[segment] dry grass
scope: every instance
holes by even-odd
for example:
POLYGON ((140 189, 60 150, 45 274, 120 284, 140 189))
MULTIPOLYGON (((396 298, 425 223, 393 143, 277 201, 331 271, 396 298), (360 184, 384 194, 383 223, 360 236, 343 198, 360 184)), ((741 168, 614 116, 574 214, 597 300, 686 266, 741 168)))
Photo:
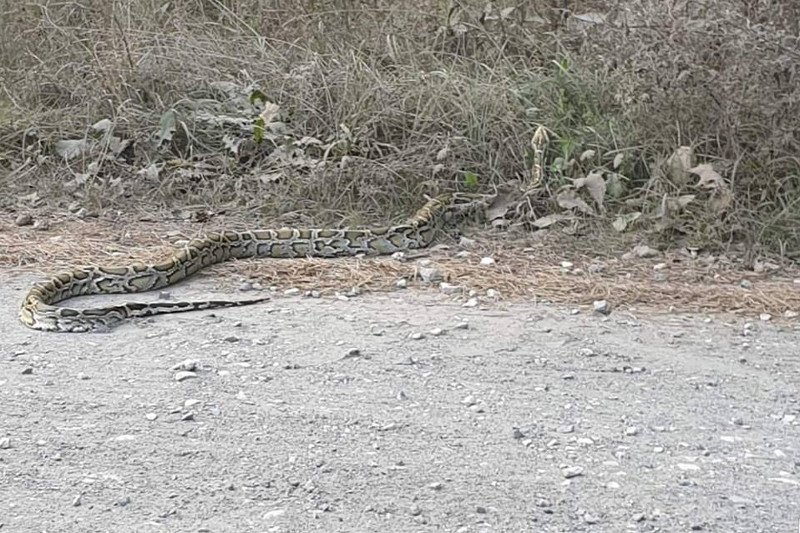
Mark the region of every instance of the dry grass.
POLYGON ((289 0, 63 1, 40 0, 11 3, 0 9, 0 198, 4 208, 21 211, 53 207, 102 211, 173 210, 242 213, 265 220, 289 212, 327 224, 381 222, 418 206, 421 194, 473 186, 486 190, 514 179, 526 180, 530 166, 530 136, 540 124, 551 132, 541 193, 533 205, 534 217, 562 211, 557 193, 592 171, 602 171, 610 186, 601 215, 581 217, 607 225, 618 213, 642 212, 638 229, 655 231, 654 238, 718 249, 743 240, 752 252, 776 252, 792 257, 800 245, 798 195, 800 188, 800 85, 798 81, 800 14, 793 3, 779 0, 672 2, 657 0, 580 0, 493 4, 475 0, 414 2, 289 0), (696 187, 697 177, 670 174, 666 160, 680 146, 692 146, 697 163, 713 163, 732 199, 721 206, 713 191, 696 187), (281 108, 262 143, 255 142, 254 121, 263 107, 246 99, 257 90, 281 108), (58 141, 81 141, 85 148, 66 161, 58 141), (689 194, 696 197, 686 209, 664 209, 689 194))

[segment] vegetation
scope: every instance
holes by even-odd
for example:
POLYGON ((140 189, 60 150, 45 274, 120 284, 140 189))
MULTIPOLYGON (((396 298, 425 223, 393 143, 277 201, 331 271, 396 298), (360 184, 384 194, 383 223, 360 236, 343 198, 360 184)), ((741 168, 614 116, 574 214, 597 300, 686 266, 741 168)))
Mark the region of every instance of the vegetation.
POLYGON ((337 0, 56 0, 9 2, 0 11, 0 178, 6 209, 46 205, 96 210, 162 209, 254 210, 266 217, 299 210, 323 222, 367 222, 413 209, 424 193, 466 188, 489 191, 516 181, 529 198, 526 219, 533 227, 585 224, 625 231, 645 231, 709 248, 745 241, 750 249, 792 255, 800 250, 800 70, 800 5, 780 0, 567 0, 536 2, 337 0), (532 136, 540 125, 547 133, 542 180, 531 184, 532 136))

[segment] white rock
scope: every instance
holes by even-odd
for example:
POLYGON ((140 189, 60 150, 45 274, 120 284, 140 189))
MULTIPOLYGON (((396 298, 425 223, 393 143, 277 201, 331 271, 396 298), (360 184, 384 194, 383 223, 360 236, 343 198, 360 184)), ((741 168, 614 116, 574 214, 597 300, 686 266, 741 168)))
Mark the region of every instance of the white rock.
POLYGON ((395 286, 398 288, 406 288, 408 283, 406 279, 405 278, 401 278, 395 282, 395 286))
POLYGON ((199 361, 192 359, 187 359, 171 367, 171 370, 175 370, 192 371, 196 369, 199 365, 199 361))
POLYGON ((561 469, 562 476, 567 479, 568 479, 580 476, 583 474, 583 468, 579 466, 573 466, 569 467, 561 469))
POLYGON ((478 302, 477 298, 472 297, 474 298, 471 298, 461 306, 471 308, 477 307, 478 303, 478 302))
POLYGON ((486 296, 491 299, 494 299, 499 298, 500 295, 498 291, 494 289, 491 288, 486 291, 486 296))
POLYGON ((655 257, 659 255, 658 251, 646 245, 638 245, 633 248, 633 254, 641 258, 650 258, 655 257))
POLYGON ((611 311, 611 306, 607 300, 597 300, 593 302, 593 308, 594 312, 605 315, 608 315, 611 311))
POLYGON ((438 268, 432 267, 419 267, 418 270, 419 277, 425 282, 427 283, 440 281, 443 277, 442 273, 438 268))
POLYGON ((293 287, 285 290, 284 293, 285 296, 293 296, 298 294, 301 292, 299 288, 293 287))
POLYGON ((690 463, 679 463, 675 465, 679 469, 683 471, 698 471, 701 469, 698 465, 690 463))
POLYGON ((798 312, 791 310, 786 310, 784 313, 784 317, 788 319, 791 319, 796 318, 800 315, 798 312))
POLYGON ((772 317, 771 314, 767 313, 761 313, 759 316, 760 320, 765 322, 770 321, 772 317))
POLYGON ((440 291, 444 294, 450 295, 462 292, 463 288, 462 287, 445 282, 441 282, 439 286, 440 291))
POLYGON ((191 379, 194 379, 198 377, 196 373, 191 371, 179 371, 174 376, 174 380, 180 382, 191 379))
POLYGON ((485 266, 490 266, 495 264, 496 262, 494 258, 490 257, 483 257, 480 261, 480 265, 485 266))

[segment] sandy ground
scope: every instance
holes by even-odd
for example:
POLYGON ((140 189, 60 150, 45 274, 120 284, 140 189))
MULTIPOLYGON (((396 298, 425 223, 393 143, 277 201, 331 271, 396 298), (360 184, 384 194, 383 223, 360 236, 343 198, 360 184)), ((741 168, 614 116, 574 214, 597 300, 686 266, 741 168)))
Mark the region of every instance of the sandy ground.
MULTIPOLYGON (((619 309, 607 317, 544 304, 496 302, 469 309, 449 297, 410 290, 358 296, 349 300, 278 296, 270 303, 244 308, 166 316, 128 323, 105 334, 61 334, 30 331, 17 322, 16 309, 32 276, 1 276, 0 281, 0 526, 1 532, 112 532, 487 531, 625 531, 796 532, 800 522, 800 334, 791 324, 754 322, 709 315, 644 315, 619 309), (187 360, 197 368, 186 380, 176 366, 187 360)), ((198 279, 174 291, 177 297, 199 298, 213 295, 207 280, 198 279)), ((93 305, 112 299, 98 296, 93 305)))

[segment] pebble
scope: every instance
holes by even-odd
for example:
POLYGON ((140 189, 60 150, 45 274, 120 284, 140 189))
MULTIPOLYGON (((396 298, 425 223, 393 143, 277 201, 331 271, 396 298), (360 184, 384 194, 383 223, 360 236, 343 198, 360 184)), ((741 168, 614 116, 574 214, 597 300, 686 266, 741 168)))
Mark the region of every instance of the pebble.
POLYGON ((597 300, 593 302, 593 308, 594 312, 604 315, 610 314, 611 310, 611 306, 607 300, 597 300))
POLYGON ((459 246, 467 248, 476 246, 476 240, 461 236, 459 240, 459 246))
POLYGON ((679 463, 675 466, 679 469, 683 471, 698 471, 701 469, 698 465, 690 463, 679 463))
POLYGON ((346 353, 344 357, 347 358, 351 358, 358 357, 362 354, 361 353, 360 349, 356 348, 350 348, 346 353))
POLYGON ((413 340, 420 340, 424 338, 424 335, 421 333, 419 332, 415 332, 411 334, 410 337, 413 340))
POLYGON ((561 470, 562 476, 567 479, 570 479, 575 477, 582 476, 583 472, 583 468, 579 466, 572 466, 570 467, 566 467, 561 470))
POLYGON ((443 277, 442 273, 438 268, 432 267, 418 267, 418 273, 423 282, 429 283, 434 282, 441 281, 443 277))
POLYGON ((478 302, 477 298, 472 297, 474 298, 469 298, 463 305, 462 303, 462 307, 471 308, 477 307, 478 303, 478 302))
POLYGON ((486 296, 491 299, 496 299, 500 297, 499 291, 491 288, 486 291, 486 296))
POLYGON ((480 261, 480 265, 485 266, 491 266, 495 264, 496 262, 494 258, 490 257, 482 257, 480 261))
POLYGON ((156 420, 158 416, 156 413, 151 413, 153 412, 145 414, 145 417, 147 420, 152 421, 156 420))
POLYGON ((562 269, 568 269, 566 270, 572 269, 574 265, 572 262, 568 261, 562 261, 560 264, 560 265, 562 269))
POLYGON ((476 506, 476 513, 481 514, 487 514, 487 508, 479 505, 480 506, 476 506))
POLYGON ((460 402, 464 405, 468 406, 468 407, 476 404, 477 402, 473 395, 468 395, 460 402))
POLYGON ((638 427, 632 426, 631 426, 626 428, 625 433, 628 436, 634 436, 638 435, 639 431, 638 427))
POLYGON ((660 263, 658 263, 653 266, 653 270, 658 271, 659 271, 663 270, 667 268, 667 264, 662 262, 660 263))
POLYGON ((186 380, 193 379, 198 377, 196 373, 191 371, 179 371, 174 376, 174 381, 181 382, 186 380))
POLYGON ((441 328, 434 328, 429 331, 430 335, 435 336, 441 336, 444 332, 445 331, 441 328))
POLYGON ((77 495, 73 500, 72 502, 72 506, 76 507, 81 506, 82 502, 82 498, 81 495, 77 495))
POLYGON ((599 518, 592 515, 588 513, 586 513, 583 518, 585 523, 590 524, 596 524, 599 522, 599 518))
POLYGON ((299 288, 293 287, 285 290, 284 293, 285 296, 293 296, 298 294, 301 292, 299 288))
POLYGON ((267 520, 269 520, 280 517, 286 513, 286 509, 273 509, 275 510, 268 511, 262 515, 262 519, 267 520))
POLYGON ((187 359, 171 367, 171 370, 192 371, 196 369, 199 364, 197 360, 191 359, 187 359))
POLYGON ((658 251, 646 245, 638 245, 633 248, 633 254, 640 258, 650 258, 655 257, 659 255, 658 251))
POLYGON ((791 310, 786 310, 784 313, 784 317, 788 319, 791 319, 796 318, 800 315, 798 312, 791 310))
POLYGON ((17 216, 14 221, 15 225, 22 227, 23 226, 27 226, 33 224, 33 218, 29 213, 25 213, 17 216))
POLYGON ((184 401, 184 408, 189 408, 200 403, 200 400, 194 399, 188 399, 184 401))
POLYGON ((440 292, 447 295, 450 295, 462 292, 463 290, 462 286, 453 285, 449 283, 445 282, 441 282, 439 286, 440 292))
POLYGON ((750 280, 744 279, 745 280, 741 280, 739 284, 741 288, 748 289, 748 290, 752 288, 753 284, 750 280))
POLYGON ((429 488, 433 490, 439 491, 440 490, 443 488, 443 484, 440 482, 434 482, 429 484, 429 488))
POLYGON ((408 283, 406 279, 404 278, 398 279, 395 283, 396 288, 406 288, 408 283))
POLYGON ((50 225, 47 221, 43 220, 36 220, 33 224, 32 228, 35 230, 40 231, 46 231, 50 229, 50 225))
POLYGON ((181 416, 181 421, 193 421, 194 419, 194 414, 190 412, 181 416))
POLYGON ((254 288, 253 283, 249 281, 246 281, 241 283, 239 287, 239 291, 246 292, 254 290, 254 288))
POLYGON ((611 489, 618 489, 621 487, 620 484, 614 481, 612 481, 605 484, 606 488, 611 489))
POLYGON ((10 449, 11 447, 11 442, 9 437, 2 437, 4 438, 0 438, 0 449, 10 449))
POLYGON ((558 428, 558 432, 566 434, 573 433, 575 429, 574 425, 563 425, 558 428))
POLYGON ((460 322, 454 326, 454 329, 459 329, 464 330, 469 329, 469 324, 466 322, 460 322))
POLYGON ((409 511, 412 516, 418 516, 422 513, 422 509, 417 505, 413 505, 410 509, 409 511))
POLYGON ((765 322, 770 321, 772 317, 771 314, 767 313, 761 313, 759 316, 760 320, 765 322))
POLYGON ((33 374, 34 370, 33 367, 27 366, 29 367, 25 367, 21 372, 22 375, 29 375, 33 374))

